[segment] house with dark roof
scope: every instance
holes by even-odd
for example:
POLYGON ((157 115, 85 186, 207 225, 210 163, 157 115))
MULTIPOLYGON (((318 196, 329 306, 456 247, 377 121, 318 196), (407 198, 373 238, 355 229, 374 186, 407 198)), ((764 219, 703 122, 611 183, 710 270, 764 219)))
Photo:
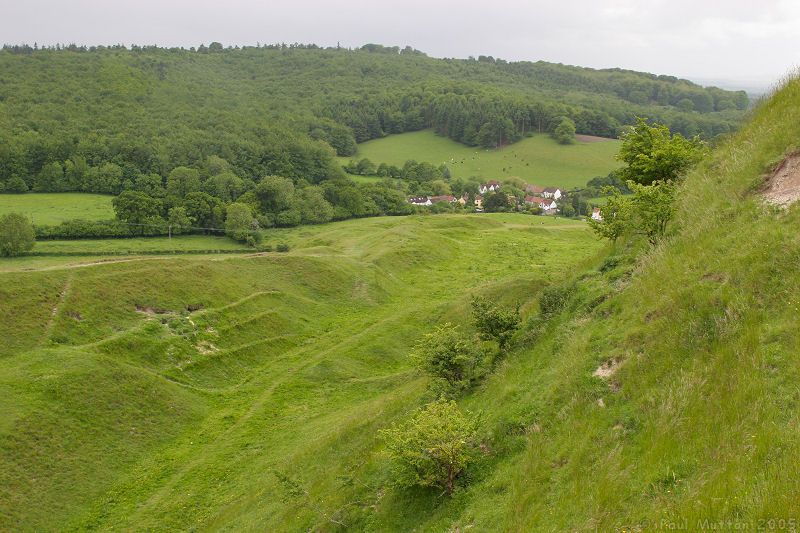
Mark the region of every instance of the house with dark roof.
POLYGON ((559 188, 555 187, 547 187, 542 191, 541 196, 545 198, 551 198, 557 200, 562 197, 562 192, 559 188))
POLYGON ((481 195, 485 194, 489 192, 496 192, 500 190, 501 186, 499 182, 495 180, 491 180, 486 183, 479 186, 479 191, 481 195))
POLYGON ((431 199, 427 196, 419 196, 415 197, 408 198, 408 202, 413 205, 424 206, 428 206, 432 205, 431 199))

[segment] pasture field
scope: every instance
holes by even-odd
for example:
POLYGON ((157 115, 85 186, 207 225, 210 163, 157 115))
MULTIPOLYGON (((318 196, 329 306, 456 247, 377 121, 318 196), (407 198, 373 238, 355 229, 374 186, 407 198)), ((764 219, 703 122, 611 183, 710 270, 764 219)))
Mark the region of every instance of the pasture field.
MULTIPOLYGON (((174 529, 298 530, 331 528, 327 516, 346 505, 348 522, 365 528, 372 512, 350 504, 358 498, 378 504, 375 495, 389 489, 390 469, 381 454, 376 430, 405 415, 425 400, 425 380, 412 370, 406 355, 416 340, 439 321, 466 321, 471 295, 481 293, 529 308, 539 288, 591 259, 602 246, 582 223, 542 217, 502 214, 372 218, 268 232, 268 239, 292 244, 291 252, 226 256, 148 257, 76 268, 53 265, 38 270, 0 273, 0 375, 0 530, 174 529)), ((411 500, 406 514, 390 517, 410 525, 425 499, 411 500)), ((383 514, 377 513, 375 528, 394 527, 383 514)))
POLYGON ((29 217, 37 225, 55 225, 67 220, 75 219, 96 220, 106 220, 113 219, 115 215, 111 202, 113 196, 84 193, 27 193, 25 194, 0 194, 0 215, 10 212, 17 212, 29 217))
POLYGON ((127 256, 164 254, 169 255, 179 253, 199 254, 230 253, 236 252, 253 253, 253 249, 226 237, 205 235, 180 235, 171 237, 153 237, 110 239, 46 240, 37 241, 30 255, 0 259, 0 272, 53 268, 84 265, 88 263, 118 261, 127 256))
POLYGON ((166 253, 175 252, 196 252, 222 250, 233 250, 252 251, 252 249, 227 237, 206 235, 178 235, 171 238, 162 236, 152 237, 109 239, 48 240, 41 240, 37 242, 32 252, 36 254, 54 254, 67 253, 72 254, 83 253, 87 255, 122 254, 134 254, 138 252, 150 253, 162 251, 166 253))
MULTIPOLYGON (((560 145, 546 135, 535 135, 498 150, 490 150, 467 146, 437 135, 431 130, 392 135, 360 144, 355 159, 366 157, 376 164, 385 163, 400 166, 407 160, 426 161, 437 165, 446 164, 454 177, 468 178, 473 176, 488 180, 518 177, 529 183, 566 188, 580 187, 593 177, 604 176, 620 166, 615 157, 620 145, 619 140, 604 140, 597 142, 578 141, 570 145, 560 145)), ((347 163, 351 158, 338 158, 341 164, 347 163)))

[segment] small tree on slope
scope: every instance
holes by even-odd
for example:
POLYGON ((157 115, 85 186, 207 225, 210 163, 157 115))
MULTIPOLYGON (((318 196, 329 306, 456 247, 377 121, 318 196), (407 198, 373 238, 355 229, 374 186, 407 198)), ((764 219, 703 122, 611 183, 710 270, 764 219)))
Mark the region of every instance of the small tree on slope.
POLYGON ((481 353, 473 341, 462 332, 459 327, 452 324, 447 323, 438 327, 432 332, 424 336, 416 346, 410 357, 418 367, 433 378, 432 388, 438 393, 443 393, 447 395, 456 394, 465 390, 479 377, 481 353))
POLYGON ((467 467, 478 458, 478 435, 479 421, 477 417, 462 413, 458 408, 455 402, 442 399, 427 405, 415 413, 410 420, 402 424, 380 432, 386 444, 388 455, 395 460, 397 468, 396 482, 401 486, 420 486, 441 488, 448 496, 454 492, 457 480, 467 467))
POLYGON ((519 306, 513 309, 496 306, 486 299, 481 297, 476 297, 472 299, 473 316, 473 320, 481 338, 485 340, 493 340, 497 341, 500 352, 504 353, 508 343, 517 329, 519 328, 521 320, 519 310, 519 306))

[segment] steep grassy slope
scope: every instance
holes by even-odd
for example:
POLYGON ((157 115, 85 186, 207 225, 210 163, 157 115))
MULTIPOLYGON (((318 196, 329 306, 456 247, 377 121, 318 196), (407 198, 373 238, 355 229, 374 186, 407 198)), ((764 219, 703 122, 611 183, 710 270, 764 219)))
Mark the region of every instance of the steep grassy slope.
POLYGON ((798 414, 800 274, 800 207, 779 213, 764 207, 756 192, 766 172, 787 153, 797 149, 800 136, 800 81, 795 80, 759 109, 743 131, 686 180, 672 238, 634 261, 636 248, 621 246, 607 261, 562 286, 567 303, 552 319, 531 323, 524 345, 482 389, 464 401, 463 406, 486 412, 487 428, 499 458, 491 470, 478 472, 471 486, 452 501, 420 509, 406 504, 410 496, 395 495, 382 509, 381 519, 399 528, 413 513, 424 516, 424 530, 467 529, 482 531, 601 531, 685 529, 794 529, 800 516, 800 420, 798 414), (602 364, 606 377, 593 375, 602 364))
MULTIPOLYGON (((477 147, 469 147, 435 134, 431 129, 419 132, 405 133, 362 143, 355 158, 367 157, 377 164, 386 163, 401 167, 409 159, 428 162, 438 165, 446 164, 454 177, 464 178, 479 177, 486 179, 500 179, 510 177, 518 177, 530 183, 566 188, 583 187, 590 178, 604 176, 619 166, 615 159, 620 141, 612 140, 588 143, 579 141, 571 145, 560 145, 545 134, 524 139, 500 150, 488 150, 477 147)), ((343 165, 351 158, 338 158, 343 165)))
POLYGON ((410 369, 406 355, 411 344, 441 318, 463 319, 470 294, 480 290, 527 302, 541 285, 592 256, 600 246, 583 224, 525 215, 378 218, 281 231, 274 237, 292 243, 292 253, 229 258, 148 258, 111 264, 0 274, 0 438, 0 530, 177 529, 293 530, 335 526, 327 519, 347 503, 349 526, 372 518, 376 494, 387 484, 388 466, 376 451, 376 430, 419 404, 425 383, 410 369), (373 503, 351 505, 356 494, 373 503))

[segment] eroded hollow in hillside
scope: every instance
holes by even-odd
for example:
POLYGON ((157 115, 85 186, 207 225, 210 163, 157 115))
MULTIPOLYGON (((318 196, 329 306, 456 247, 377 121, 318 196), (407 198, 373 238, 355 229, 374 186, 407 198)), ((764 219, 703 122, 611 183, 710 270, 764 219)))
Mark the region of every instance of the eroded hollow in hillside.
POLYGON ((766 181, 762 193, 763 197, 769 202, 786 208, 800 198, 800 152, 794 152, 783 159, 766 181))

